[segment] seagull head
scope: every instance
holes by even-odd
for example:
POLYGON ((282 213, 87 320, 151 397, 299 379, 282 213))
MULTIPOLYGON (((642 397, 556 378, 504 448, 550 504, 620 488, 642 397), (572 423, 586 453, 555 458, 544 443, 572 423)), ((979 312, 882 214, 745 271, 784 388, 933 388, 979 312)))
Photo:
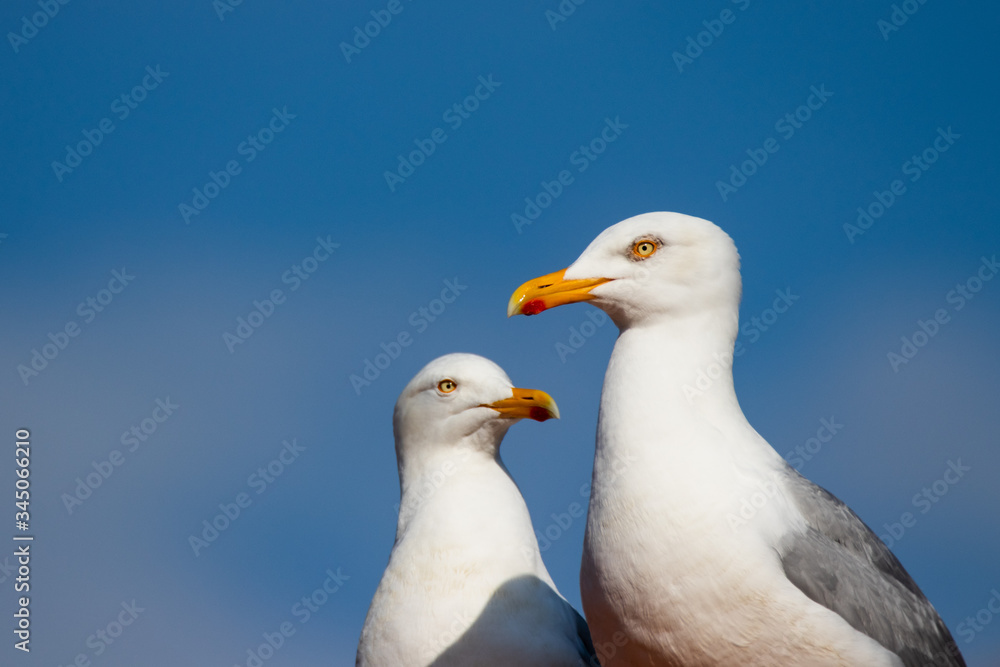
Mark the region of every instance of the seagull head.
POLYGON ((738 309, 741 289, 738 252, 731 238, 721 228, 706 220, 673 212, 653 212, 629 218, 604 230, 568 268, 525 282, 513 294, 508 305, 508 316, 519 314, 532 315, 562 304, 587 301, 607 312, 621 329, 658 320, 718 308, 734 312, 738 309))
POLYGON ((544 391, 514 387, 506 373, 494 362, 475 354, 455 353, 437 358, 425 366, 406 386, 396 403, 393 422, 398 456, 416 449, 421 451, 468 446, 495 454, 503 436, 512 424, 523 418, 541 421, 559 417, 558 409, 553 399, 544 391))

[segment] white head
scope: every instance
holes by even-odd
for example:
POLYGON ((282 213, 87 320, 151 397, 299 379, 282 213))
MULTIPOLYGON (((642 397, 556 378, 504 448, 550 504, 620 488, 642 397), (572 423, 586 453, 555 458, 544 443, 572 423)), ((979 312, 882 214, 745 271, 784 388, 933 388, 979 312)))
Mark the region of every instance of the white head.
POLYGON ((511 425, 522 418, 544 421, 559 416, 556 404, 547 393, 537 390, 515 388, 506 373, 495 363, 476 354, 454 353, 437 358, 425 366, 405 387, 395 405, 393 422, 397 455, 402 473, 405 459, 424 457, 457 448, 471 448, 495 456, 504 435, 511 425))
POLYGON ((607 312, 621 329, 667 318, 720 309, 735 314, 738 310, 741 288, 738 253, 731 238, 716 225, 706 220, 678 213, 654 212, 629 218, 604 230, 567 269, 526 282, 515 291, 509 302, 508 315, 520 314, 531 315, 555 306, 587 300, 607 312))

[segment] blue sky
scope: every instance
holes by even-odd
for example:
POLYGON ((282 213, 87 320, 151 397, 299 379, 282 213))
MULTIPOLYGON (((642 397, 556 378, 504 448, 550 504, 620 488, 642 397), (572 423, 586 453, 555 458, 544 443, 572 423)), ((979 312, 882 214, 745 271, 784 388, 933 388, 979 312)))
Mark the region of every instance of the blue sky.
MULTIPOLYGON (((560 22, 558 2, 494 8, 458 3, 252 3, 173 2, 168 8, 14 1, 0 9, 3 55, 0 273, 2 430, 10 447, 18 427, 32 432, 32 653, 26 657, 5 641, 4 664, 70 665, 80 654, 97 665, 244 665, 267 635, 291 628, 267 665, 352 664, 359 631, 392 543, 398 490, 391 431, 391 409, 401 388, 428 360, 453 350, 480 353, 502 364, 517 385, 546 389, 560 403, 561 421, 513 427, 501 451, 542 533, 554 536, 543 555, 561 592, 577 607, 583 518, 558 526, 589 479, 600 385, 616 332, 584 305, 506 321, 506 298, 522 281, 567 266, 605 226, 645 211, 674 210, 714 220, 734 237, 743 259, 743 352, 734 366, 742 407, 756 428, 783 454, 804 446, 803 473, 840 496, 885 537, 944 617, 972 665, 1000 665, 1000 620, 987 608, 1000 586, 997 473, 999 281, 983 281, 1000 249, 995 77, 997 8, 987 4, 885 3, 626 3, 585 2, 560 22), (350 383, 403 333, 409 341, 368 386, 350 383), (392 18, 347 60, 343 46, 372 20, 392 18), (189 539, 213 520, 227 527, 196 553, 189 539), (824 419, 844 425, 827 443, 812 442, 824 419), (91 473, 102 479, 85 499, 66 505, 91 473), (770 312, 779 291, 796 297, 784 313, 770 312), (953 463, 964 471, 954 483, 940 482, 953 463), (455 299, 442 310, 435 302, 447 288, 455 299), (874 217, 858 228, 859 207, 874 217)), ((0 587, 4 614, 16 605, 10 577, 0 587)), ((13 456, 1 463, 13 488, 13 456)))

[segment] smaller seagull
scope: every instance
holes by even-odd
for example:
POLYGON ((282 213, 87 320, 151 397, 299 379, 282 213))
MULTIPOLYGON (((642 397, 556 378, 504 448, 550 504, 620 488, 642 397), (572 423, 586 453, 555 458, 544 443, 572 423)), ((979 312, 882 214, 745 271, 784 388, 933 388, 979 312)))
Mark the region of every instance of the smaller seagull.
POLYGON ((543 563, 526 504, 499 456, 499 445, 510 426, 522 417, 541 421, 560 417, 555 402, 543 391, 515 388, 504 371, 492 361, 473 354, 448 354, 429 363, 409 382, 396 403, 393 420, 401 493, 401 501, 395 543, 361 632, 356 667, 462 666, 581 667, 599 666, 586 623, 557 590, 543 563))

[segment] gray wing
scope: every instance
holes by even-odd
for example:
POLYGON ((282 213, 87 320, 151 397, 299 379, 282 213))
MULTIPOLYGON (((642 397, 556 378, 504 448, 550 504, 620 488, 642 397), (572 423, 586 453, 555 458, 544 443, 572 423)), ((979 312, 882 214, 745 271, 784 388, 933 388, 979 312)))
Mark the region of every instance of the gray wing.
POLYGON ((805 532, 798 531, 787 535, 779 546, 779 553, 786 576, 812 600, 839 614, 855 629, 874 639, 898 655, 906 667, 922 667, 933 664, 948 667, 965 667, 965 663, 952 636, 936 611, 891 551, 848 506, 827 491, 809 481, 788 465, 784 480, 792 498, 805 518, 808 526, 805 532))
POLYGON ((586 622, 581 615, 546 582, 533 575, 522 575, 507 581, 495 591, 479 616, 433 661, 429 667, 467 667, 470 663, 483 664, 481 656, 490 656, 489 665, 517 666, 536 665, 571 667, 600 667, 586 622), (511 617, 512 609, 517 610, 517 617, 511 617))
POLYGON ((580 655, 582 660, 581 664, 587 667, 600 667, 600 665, 586 620, 567 602, 566 605, 574 618, 577 635, 581 645, 580 655))

